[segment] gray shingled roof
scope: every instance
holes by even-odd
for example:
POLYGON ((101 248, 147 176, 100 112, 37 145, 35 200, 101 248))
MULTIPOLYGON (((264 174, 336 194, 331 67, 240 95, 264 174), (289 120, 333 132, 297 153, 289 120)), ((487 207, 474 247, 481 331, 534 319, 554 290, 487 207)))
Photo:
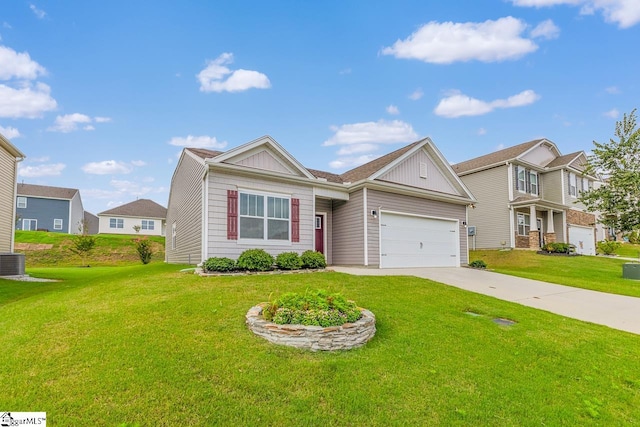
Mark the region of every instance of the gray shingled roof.
POLYGON ((100 213, 97 215, 112 215, 134 217, 159 218, 166 219, 167 210, 166 208, 149 199, 140 199, 100 213))
POLYGON ((497 151, 478 157, 452 165, 454 171, 459 174, 468 171, 473 170, 498 163, 514 159, 544 140, 542 139, 538 139, 520 144, 497 151))
POLYGON ((187 148, 185 149, 204 159, 216 157, 224 153, 225 152, 198 148, 187 148))
POLYGON ((17 186, 17 194, 21 196, 39 197, 46 198, 64 199, 71 200, 78 191, 77 189, 58 187, 47 186, 18 183, 17 186))
POLYGON ((548 164, 547 163, 546 167, 551 168, 555 167, 566 166, 570 164, 577 157, 583 152, 581 151, 577 151, 579 152, 576 152, 557 157, 548 164))

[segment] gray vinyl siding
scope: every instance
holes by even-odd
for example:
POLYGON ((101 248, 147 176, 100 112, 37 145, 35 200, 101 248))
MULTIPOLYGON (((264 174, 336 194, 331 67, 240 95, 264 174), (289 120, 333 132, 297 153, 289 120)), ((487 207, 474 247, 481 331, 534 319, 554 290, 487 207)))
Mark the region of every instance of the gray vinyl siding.
POLYGON ((562 184, 562 170, 557 170, 541 174, 542 188, 542 199, 548 201, 560 204, 562 203, 562 192, 565 191, 568 197, 568 187, 564 190, 562 184))
POLYGON ((330 237, 333 239, 332 254, 333 264, 340 265, 364 265, 364 255, 363 242, 364 238, 363 219, 363 190, 358 190, 350 194, 350 198, 348 202, 342 201, 333 201, 333 231, 330 237))
POLYGON ((326 245, 325 250, 325 257, 328 264, 333 264, 332 251, 333 253, 333 242, 331 237, 333 234, 333 224, 332 205, 332 201, 328 199, 322 199, 316 198, 316 213, 326 213, 326 224, 324 224, 325 229, 327 237, 326 245))
POLYGON ((42 198, 26 196, 27 200, 27 208, 16 208, 16 214, 19 219, 17 223, 16 229, 23 230, 23 219, 33 219, 37 220, 37 229, 51 232, 62 233, 68 233, 69 227, 69 212, 70 201, 68 200, 42 198), (54 229, 54 219, 62 219, 62 229, 54 229))
MULTIPOLYGON (((373 190, 368 190, 367 197, 367 212, 385 210, 397 212, 438 218, 458 220, 460 229, 460 264, 468 264, 467 233, 463 223, 466 219, 466 206, 464 205, 443 202, 373 190)), ((379 223, 380 215, 376 218, 367 214, 368 252, 369 266, 379 266, 380 260, 380 250, 379 223)))
POLYGON ((230 174, 217 171, 209 173, 208 216, 207 257, 225 257, 236 259, 243 251, 258 247, 275 256, 282 252, 294 251, 300 254, 306 250, 313 250, 313 241, 315 230, 315 213, 313 209, 313 192, 312 187, 280 181, 268 180, 264 177, 258 178, 230 174), (299 227, 300 235, 300 241, 281 244, 273 244, 269 242, 262 245, 254 243, 244 242, 240 240, 227 240, 227 190, 244 190, 280 194, 300 200, 300 223, 299 227))
MULTIPOLYGON (((476 226, 476 237, 475 241, 476 249, 489 249, 502 248, 503 240, 509 246, 511 241, 510 231, 509 202, 508 167, 504 165, 460 177, 465 184, 477 200, 475 207, 468 210, 468 225, 476 226)), ((514 189, 514 194, 518 192, 514 189)))
POLYGON ((561 243, 566 243, 563 236, 563 233, 566 234, 566 230, 564 228, 563 219, 563 215, 561 214, 555 214, 554 217, 554 230, 556 237, 556 242, 561 243))
POLYGON ((84 218, 84 211, 79 191, 74 195, 71 201, 69 229, 69 233, 73 234, 77 234, 81 232, 81 230, 84 218))
POLYGON ((202 177, 206 166, 184 151, 172 180, 167 213, 167 236, 165 240, 167 263, 188 263, 195 264, 200 262, 202 257, 202 177), (172 250, 172 225, 175 221, 176 225, 176 248, 172 250))
POLYGON ((379 178, 381 180, 403 184, 413 187, 422 188, 449 194, 462 195, 454 187, 437 165, 431 159, 424 150, 420 150, 410 157, 379 178), (420 163, 426 164, 427 170, 427 178, 420 177, 420 163))
POLYGON ((16 183, 15 166, 16 158, 3 149, 0 149, 0 171, 4 171, 0 175, 0 253, 12 251, 11 243, 14 230, 15 219, 13 209, 15 205, 15 187, 16 183))

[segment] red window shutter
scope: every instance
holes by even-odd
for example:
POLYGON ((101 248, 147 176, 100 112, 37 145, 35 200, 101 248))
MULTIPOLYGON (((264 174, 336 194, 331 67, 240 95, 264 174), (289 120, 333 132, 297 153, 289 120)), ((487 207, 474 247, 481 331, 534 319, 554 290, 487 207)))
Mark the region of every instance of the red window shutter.
POLYGON ((227 240, 238 240, 238 192, 234 190, 227 190, 227 240))
POLYGON ((299 217, 299 199, 291 198, 291 215, 292 213, 291 226, 292 234, 291 238, 292 242, 300 242, 300 233, 299 226, 300 222, 299 217))

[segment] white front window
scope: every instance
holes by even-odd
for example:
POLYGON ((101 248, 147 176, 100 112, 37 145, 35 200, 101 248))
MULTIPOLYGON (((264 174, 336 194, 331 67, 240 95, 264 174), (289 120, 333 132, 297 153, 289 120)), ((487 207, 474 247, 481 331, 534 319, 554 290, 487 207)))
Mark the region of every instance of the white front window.
POLYGON ((290 241, 290 198, 267 195, 241 192, 239 203, 239 238, 272 241, 290 241))
POLYGON ((121 218, 110 218, 110 223, 109 227, 111 228, 118 229, 123 229, 124 227, 124 220, 121 218))
POLYGON ((63 220, 61 219, 54 219, 54 223, 53 226, 54 230, 62 230, 63 224, 63 220))
POLYGON ((154 230, 154 221, 152 220, 142 220, 141 227, 141 229, 146 230, 154 230))
POLYGON ((530 193, 535 195, 539 195, 538 178, 538 174, 535 172, 531 171, 529 174, 530 184, 530 193))
POLYGON ((586 192, 587 191, 589 190, 589 180, 585 177, 583 177, 582 180, 582 191, 586 192))
POLYGON ((17 197, 17 208, 27 208, 27 198, 25 197, 17 197))
POLYGON ((518 168, 517 179, 517 189, 520 191, 526 191, 526 172, 524 168, 518 168))
POLYGON ((577 194, 576 176, 574 173, 570 173, 569 176, 569 193, 570 195, 575 197, 577 194))
POLYGON ((518 235, 523 236, 529 236, 530 226, 530 215, 528 214, 518 213, 517 216, 518 231, 518 235))

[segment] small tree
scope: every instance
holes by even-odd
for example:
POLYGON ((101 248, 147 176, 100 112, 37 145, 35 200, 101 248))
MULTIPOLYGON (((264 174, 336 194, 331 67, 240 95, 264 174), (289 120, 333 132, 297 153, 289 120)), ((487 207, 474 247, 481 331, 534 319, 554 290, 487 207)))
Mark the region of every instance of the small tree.
POLYGON ((88 234, 88 224, 83 220, 79 226, 79 234, 74 235, 72 239, 72 247, 69 249, 74 253, 81 256, 83 266, 89 266, 86 262, 86 258, 89 254, 95 247, 96 243, 96 237, 88 234))
POLYGON ((636 125, 636 110, 634 109, 629 115, 625 114, 622 120, 616 123, 615 132, 616 140, 610 139, 609 143, 599 143, 594 141, 593 153, 589 158, 589 163, 586 172, 592 175, 600 174, 605 177, 605 184, 598 188, 594 188, 581 194, 579 199, 591 212, 600 212, 601 217, 600 222, 617 232, 626 233, 640 226, 640 131, 636 125))
POLYGON ((151 246, 151 242, 146 238, 144 239, 134 239, 135 244, 136 246, 136 250, 143 264, 148 264, 151 260, 153 252, 151 246))
POLYGON ((136 233, 139 233, 141 229, 141 226, 139 225, 135 225, 132 227, 136 233))

